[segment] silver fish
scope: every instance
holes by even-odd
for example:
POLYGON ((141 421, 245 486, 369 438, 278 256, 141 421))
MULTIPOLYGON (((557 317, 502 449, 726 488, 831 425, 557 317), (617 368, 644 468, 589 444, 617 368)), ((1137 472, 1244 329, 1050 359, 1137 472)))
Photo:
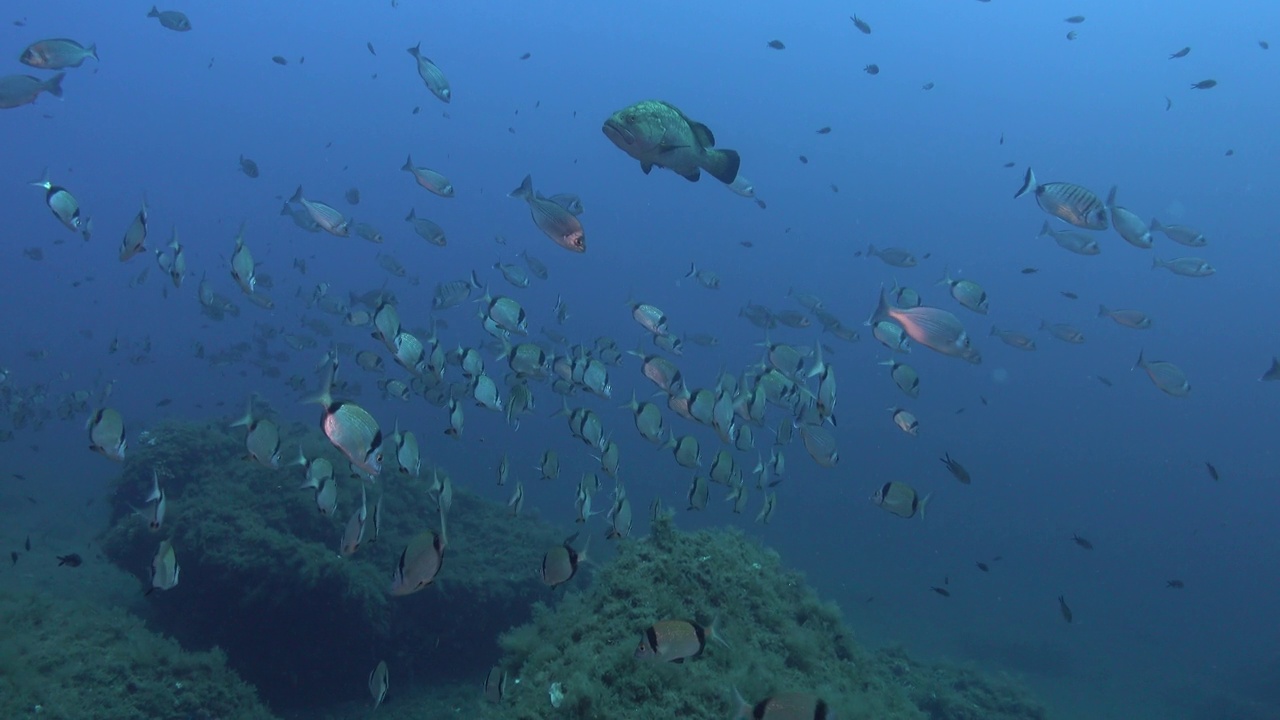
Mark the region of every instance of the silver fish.
POLYGON ((427 587, 434 581, 441 569, 447 542, 444 513, 440 513, 441 528, 439 533, 429 530, 421 533, 412 540, 400 554, 389 591, 392 596, 403 596, 417 592, 427 587))
MULTIPOLYGON (((65 227, 74 232, 85 232, 87 220, 82 220, 78 201, 68 190, 51 182, 46 168, 44 178, 39 181, 32 181, 32 185, 40 187, 45 190, 45 201, 47 206, 54 215, 65 227)), ((4 92, 1 85, 0 92, 4 92)))
POLYGON ((428 219, 416 216, 416 209, 412 208, 411 209, 405 220, 411 224, 417 234, 428 242, 439 247, 443 247, 447 245, 447 238, 444 231, 439 225, 428 219))
POLYGON ((1042 319, 1040 330, 1046 330, 1057 339, 1074 344, 1080 344, 1085 342, 1085 338, 1082 332, 1073 326, 1062 323, 1050 323, 1042 319))
POLYGON ((1001 341, 1010 346, 1025 351, 1032 351, 1036 349, 1034 340, 1025 334, 1016 331, 1006 330, 1002 330, 993 325, 989 335, 998 337, 1001 341))
POLYGON ((1152 381, 1160 390, 1173 397, 1186 397, 1192 389, 1184 372, 1176 365, 1170 362, 1161 360, 1149 361, 1145 359, 1144 353, 1140 351, 1139 357, 1135 364, 1133 369, 1143 369, 1152 381))
POLYGON ((440 69, 429 59, 420 53, 420 43, 406 51, 415 58, 418 73, 427 87, 437 98, 446 103, 451 101, 451 90, 448 80, 440 69))
POLYGON ((1131 211, 1115 204, 1117 189, 1114 185, 1110 190, 1105 207, 1110 212, 1112 221, 1116 231, 1126 242, 1141 249, 1149 249, 1153 244, 1150 227, 1137 215, 1131 211))
POLYGON ((945 310, 923 306, 915 308, 895 308, 889 304, 886 291, 881 287, 879 302, 868 323, 872 325, 887 320, 896 321, 913 340, 942 354, 960 358, 974 364, 980 364, 982 360, 979 350, 973 345, 967 332, 956 316, 945 310))
POLYGON ((322 229, 338 237, 347 237, 349 233, 349 226, 350 220, 345 217, 337 210, 329 205, 319 201, 312 201, 305 198, 303 194, 303 188, 300 184, 288 202, 301 204, 306 210, 314 222, 322 229))
POLYGON ((368 686, 375 703, 374 708, 376 710, 385 698, 387 692, 389 688, 389 680, 388 669, 385 661, 380 661, 373 671, 370 674, 368 680, 368 686))
POLYGON ((451 182, 444 176, 438 172, 425 167, 414 166, 410 155, 400 170, 411 173, 420 186, 437 195, 447 198, 455 197, 455 190, 451 182))
POLYGON ((968 279, 956 280, 952 279, 947 268, 944 266, 944 274, 937 284, 949 286, 952 297, 964 307, 980 314, 987 314, 989 307, 989 299, 984 289, 977 283, 968 279))
POLYGON ((1051 227, 1048 221, 1044 221, 1038 237, 1049 236, 1061 247, 1076 254, 1090 256, 1100 254, 1100 247, 1096 240, 1082 233, 1071 231, 1059 231, 1051 227))
POLYGON ((111 408, 102 408, 92 415, 86 423, 86 428, 89 432, 90 442, 89 448, 113 460, 124 461, 127 447, 126 431, 122 417, 119 412, 111 408))
POLYGON ((19 57, 19 62, 29 66, 44 70, 57 70, 78 67, 88 58, 98 59, 96 44, 92 44, 87 48, 74 40, 62 38, 53 38, 38 41, 28 46, 19 57))
POLYGON ((1201 247, 1206 245, 1208 241, 1204 234, 1193 228, 1183 225, 1162 225, 1158 219, 1153 219, 1150 228, 1151 233, 1161 232, 1168 238, 1179 244, 1191 247, 1201 247))
POLYGON ((918 261, 914 254, 902 248, 893 248, 877 249, 874 244, 870 244, 866 252, 868 257, 877 257, 887 264, 895 267, 908 268, 916 266, 918 261))
POLYGON ((1139 310, 1129 309, 1112 310, 1103 305, 1099 305, 1098 317, 1111 319, 1119 325, 1133 329, 1148 329, 1152 326, 1153 322, 1149 316, 1139 310))
POLYGON ((1024 183, 1014 195, 1015 199, 1032 190, 1039 206, 1047 213, 1080 228, 1094 230, 1104 230, 1109 227, 1106 208, 1095 194, 1082 186, 1063 182, 1054 182, 1041 185, 1037 183, 1033 170, 1029 167, 1024 178, 1024 183))
POLYGON ((520 186, 509 193, 510 197, 522 199, 528 204, 534 224, 558 245, 573 252, 584 253, 586 249, 585 233, 581 223, 576 216, 557 203, 534 192, 531 175, 526 175, 520 186))
POLYGON ((167 591, 177 586, 180 574, 180 567, 176 559, 176 554, 170 541, 165 539, 160 544, 151 566, 151 584, 147 591, 147 594, 155 590, 167 591))
POLYGON ((382 433, 376 421, 366 410, 352 402, 332 399, 331 393, 337 370, 337 361, 333 360, 321 391, 307 401, 319 404, 324 408, 321 421, 322 430, 333 445, 343 453, 353 465, 373 477, 380 475, 382 464, 382 433))
POLYGON ((1188 277, 1206 277, 1212 275, 1217 271, 1206 259, 1195 257, 1183 257, 1169 260, 1162 260, 1158 258, 1153 258, 1152 269, 1165 268, 1175 274, 1188 277))
POLYGON ((871 497, 871 501, 875 504, 898 517, 907 518, 918 516, 923 520, 925 516, 925 510, 930 498, 927 493, 922 499, 913 487, 903 482, 894 481, 886 483, 875 491, 871 497))
POLYGON ((54 76, 46 80, 27 75, 12 75, 0 76, 0 109, 9 109, 18 107, 22 105, 34 103, 41 92, 46 92, 56 97, 62 97, 61 83, 65 76, 65 72, 60 72, 54 76))
POLYGON ((124 262, 145 251, 145 243, 148 231, 148 209, 144 198, 140 209, 124 235, 119 252, 119 261, 124 262))

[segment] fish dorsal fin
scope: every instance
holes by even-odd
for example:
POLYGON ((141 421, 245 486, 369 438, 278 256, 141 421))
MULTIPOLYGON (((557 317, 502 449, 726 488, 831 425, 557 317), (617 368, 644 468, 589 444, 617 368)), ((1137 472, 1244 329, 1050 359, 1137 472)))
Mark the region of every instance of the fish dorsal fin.
POLYGON ((701 123, 689 120, 689 125, 697 142, 704 147, 714 147, 715 143, 715 139, 713 133, 708 127, 701 123))

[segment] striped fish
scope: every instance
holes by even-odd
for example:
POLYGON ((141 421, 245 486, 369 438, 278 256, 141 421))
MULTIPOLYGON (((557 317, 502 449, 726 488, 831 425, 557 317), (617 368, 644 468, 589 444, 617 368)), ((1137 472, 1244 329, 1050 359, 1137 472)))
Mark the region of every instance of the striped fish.
POLYGON ((301 204, 310 216, 320 228, 338 237, 346 237, 350 234, 348 226, 350 221, 337 210, 323 202, 307 200, 303 194, 303 189, 300 185, 288 202, 301 204))
POLYGON ((1026 173, 1023 185, 1014 195, 1015 200, 1033 189, 1038 204, 1045 212, 1077 227, 1093 230, 1106 230, 1109 226, 1106 210, 1101 200, 1091 191, 1081 186, 1070 183, 1056 182, 1041 185, 1037 183, 1033 170, 1029 167, 1026 173))

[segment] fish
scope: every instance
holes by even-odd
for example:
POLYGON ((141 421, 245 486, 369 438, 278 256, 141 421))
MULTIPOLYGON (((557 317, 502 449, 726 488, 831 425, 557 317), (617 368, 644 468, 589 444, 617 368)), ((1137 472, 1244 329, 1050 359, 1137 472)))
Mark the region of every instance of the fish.
POLYGON ((150 587, 145 591, 148 595, 155 590, 167 591, 172 589, 178 585, 180 574, 180 567, 176 557, 176 553, 170 540, 165 540, 160 543, 151 565, 151 578, 150 587))
POLYGON ((571 580, 577 573, 581 565, 587 563, 587 549, 590 543, 589 537, 581 553, 572 546, 579 534, 575 533, 559 545, 547 551, 544 555, 541 566, 540 577, 543 583, 553 589, 571 580))
POLYGON ((1073 614, 1070 608, 1067 604, 1063 596, 1059 594, 1058 599, 1060 612, 1064 620, 1069 624, 1073 622, 1073 614))
POLYGON ((536 226, 559 246, 573 252, 586 253, 585 231, 578 218, 562 206, 536 193, 533 187, 531 175, 526 175, 519 187, 509 193, 509 197, 523 199, 529 206, 532 218, 536 226))
POLYGON ((288 64, 288 60, 282 56, 276 55, 271 58, 272 62, 279 65, 283 66, 288 64))
POLYGON ((1085 342, 1085 337, 1080 330, 1070 325, 1063 323, 1051 323, 1042 319, 1039 329, 1046 330, 1056 338, 1065 342, 1073 344, 1080 344, 1085 342))
POLYGON ((508 675, 505 669, 500 666, 493 666, 487 675, 483 687, 483 696, 487 702, 497 704, 501 704, 506 695, 506 691, 508 679, 508 675))
POLYGON ((1176 579, 1172 579, 1167 581, 1166 582, 1166 587, 1170 589, 1185 589, 1185 584, 1182 580, 1176 579))
POLYGON ((1086 550, 1093 550, 1094 548, 1093 544, 1089 540, 1074 533, 1073 532, 1072 541, 1080 547, 1086 550))
POLYGON ((951 595, 950 591, 943 587, 931 586, 930 589, 937 594, 946 597, 950 597, 951 595))
POLYGON ((541 479, 546 480, 554 480, 559 476, 560 470, 560 465, 558 455, 554 450, 545 450, 542 456, 538 468, 541 474, 541 479))
POLYGON ((319 201, 312 201, 305 198, 303 192, 303 188, 300 184, 288 202, 301 204, 319 228, 339 237, 348 237, 350 220, 340 212, 331 206, 319 201))
POLYGON ((374 700, 374 709, 376 710, 384 700, 389 688, 389 681, 388 668, 385 661, 380 661, 368 677, 368 687, 374 700))
POLYGON ((693 278, 701 285, 705 288, 715 290, 720 288, 720 278, 718 274, 713 271, 705 270, 699 270, 695 263, 691 262, 689 270, 684 276, 686 278, 693 278))
POLYGON ((667 442, 663 445, 663 449, 671 449, 678 464, 684 467, 692 469, 702 466, 700 447, 697 438, 691 435, 685 435, 678 438, 672 433, 667 442))
POLYGON ((835 720, 837 714, 826 701, 817 696, 806 693, 782 693, 762 699, 754 704, 746 702, 735 687, 733 693, 737 707, 732 720, 835 720))
POLYGON ((347 190, 344 195, 344 198, 348 204, 354 205, 358 205, 360 201, 361 195, 358 188, 352 187, 347 190))
POLYGON ((1082 233, 1071 231, 1059 231, 1051 227, 1048 221, 1045 221, 1040 232, 1037 237, 1049 236, 1061 247, 1076 254, 1090 256, 1100 254, 1100 248, 1096 240, 1082 233))
POLYGON ((448 80, 442 71, 428 58, 422 55, 420 50, 421 42, 406 51, 415 58, 418 74, 426 86, 438 99, 447 104, 451 102, 452 93, 448 80))
POLYGON ((989 568, 988 564, 981 562, 975 562, 976 567, 983 572, 989 572, 989 568))
POLYGON ((892 407, 888 409, 892 414, 892 419, 897 427, 907 434, 914 437, 918 436, 919 428, 919 422, 914 414, 904 409, 896 407, 892 407))
POLYGON ((1139 357, 1132 369, 1143 369, 1152 381, 1160 390, 1173 397, 1186 397, 1192 389, 1184 372, 1176 365, 1170 362, 1161 360, 1151 361, 1146 360, 1141 350, 1139 357))
POLYGON ((527 273, 523 267, 513 264, 505 264, 500 261, 493 263, 493 268, 498 269, 508 283, 518 288, 527 288, 530 283, 530 279, 527 273))
POLYGON ((773 49, 782 50, 786 48, 783 42, 775 39, 768 42, 767 46, 773 49))
POLYGON ((1189 54, 1191 50, 1191 46, 1187 46, 1169 55, 1168 60, 1177 59, 1185 57, 1189 54))
POLYGON ((1073 300, 1079 300, 1079 295, 1073 292, 1067 291, 1060 291, 1060 295, 1068 299, 1073 300))
POLYGON ((414 166, 410 155, 400 170, 411 173, 418 184, 425 189, 441 197, 450 198, 455 196, 455 189, 451 182, 444 176, 438 172, 425 167, 414 166))
POLYGON ((146 250, 145 243, 148 232, 148 223, 149 217, 146 202, 144 197, 140 209, 127 229, 120 246, 119 255, 119 261, 125 262, 146 250))
POLYGON ((873 503, 891 513, 902 518, 910 518, 918 515, 923 520, 925 516, 925 509, 932 495, 927 493, 922 499, 913 487, 905 483, 897 481, 892 481, 886 483, 877 489, 870 498, 873 503))
POLYGON ((447 238, 444 230, 436 223, 426 218, 418 217, 416 213, 416 208, 412 208, 404 220, 413 226, 415 233, 431 244, 440 247, 447 247, 447 238))
POLYGON ((959 463, 950 457, 948 452, 940 460, 960 483, 967 485, 971 483, 971 477, 968 471, 959 463))
POLYGON ((90 441, 89 448, 94 451, 100 453, 109 459, 124 462, 127 446, 126 432, 122 416, 118 411, 108 407, 100 409, 90 417, 86 424, 86 428, 89 432, 90 441))
POLYGON ((38 41, 27 46, 19 57, 19 62, 32 67, 44 70, 57 70, 80 67, 87 58, 99 60, 95 43, 86 48, 77 41, 64 38, 52 38, 38 41))
POLYGON ((955 315, 945 310, 923 306, 914 308, 896 308, 889 304, 886 291, 882 285, 877 307, 866 324, 874 326, 879 322, 892 321, 900 325, 907 335, 920 344, 942 354, 963 359, 973 364, 980 364, 982 360, 981 353, 972 343, 968 333, 955 315))
MULTIPOLYGON (((45 189, 45 202, 47 206, 54 215, 65 227, 74 232, 87 233, 88 225, 88 220, 81 217, 79 202, 70 191, 51 182, 46 169, 43 179, 39 181, 34 181, 30 184, 45 189)), ((3 99, 3 80, 0 78, 0 103, 3 99)))
POLYGON ((875 76, 879 74, 880 70, 879 66, 876 64, 871 64, 864 66, 863 71, 869 75, 875 76))
POLYGON ((1153 257, 1152 269, 1165 268, 1175 274, 1187 277, 1207 277, 1214 274, 1216 270, 1207 260, 1197 257, 1184 257, 1165 260, 1153 257))
POLYGON ((825 426, 806 424, 800 428, 801 439, 807 452, 819 466, 828 468, 837 466, 839 460, 839 454, 837 449, 834 435, 825 426))
POLYGON ((361 483, 361 504, 352 514, 344 530, 340 544, 339 557, 349 557, 356 552, 364 540, 367 526, 367 496, 364 483, 361 483))
POLYGON ((1211 89, 1217 86, 1217 81, 1213 79, 1205 79, 1191 84, 1190 88, 1195 89, 1204 90, 1211 89))
POLYGON ((1013 197, 1018 198, 1030 191, 1034 191, 1034 195, 1038 205, 1047 213, 1077 227, 1092 230, 1106 230, 1109 226, 1106 207, 1093 192, 1079 185, 1063 182, 1054 182, 1038 185, 1032 168, 1028 167, 1023 184, 1013 197))
POLYGON ((886 264, 891 266, 905 268, 913 267, 917 265, 918 261, 915 255, 905 249, 897 248, 893 248, 877 249, 873 244, 868 246, 866 253, 868 257, 876 257, 886 264))
POLYGON ((629 500, 623 492, 615 492, 616 497, 615 502, 607 515, 610 526, 606 534, 606 539, 621 539, 629 536, 632 524, 632 510, 629 500))
POLYGON ((350 401, 334 400, 331 394, 338 367, 336 359, 331 364, 320 392, 305 401, 322 405, 321 429, 332 444, 345 455, 352 464, 372 477, 380 475, 383 457, 382 445, 383 437, 377 422, 365 409, 350 401))
POLYGON ((1098 318, 1109 318, 1121 326, 1133 329, 1150 329, 1154 323, 1149 316, 1138 310, 1128 309, 1112 310, 1103 305, 1099 305, 1098 318))
POLYGON ((153 503, 148 521, 148 526, 150 530, 154 532, 159 530, 162 526, 166 511, 167 501, 165 493, 160 486, 157 470, 153 469, 153 489, 144 502, 153 503))
POLYGON ((1073 30, 1066 33, 1066 39, 1069 41, 1073 41, 1078 37, 1078 33, 1073 30))
POLYGON ((444 509, 441 504, 440 513, 441 528, 439 533, 429 530, 423 532, 414 537, 400 554, 389 590, 391 596, 404 596, 423 590, 434 581, 441 569, 447 544, 444 509))
POLYGON ((1010 346, 1025 351, 1034 351, 1036 347, 1034 339, 1020 332, 1009 330, 1002 330, 993 324, 990 335, 998 337, 1001 341, 1010 346))
POLYGON ((277 425, 271 420, 264 418, 255 418, 253 414, 253 396, 248 401, 245 413, 241 418, 232 423, 231 427, 246 427, 248 431, 246 438, 246 447, 250 457, 266 467, 272 469, 279 468, 279 457, 281 446, 281 440, 277 425))
POLYGON ((11 566, 16 566, 16 562, 18 561, 19 557, 19 553, 16 551, 11 551, 10 555, 11 559, 11 566))
POLYGON ((1141 249, 1150 249, 1153 243, 1149 225, 1131 211, 1115 204, 1117 187, 1113 186, 1110 190, 1106 203, 1106 208, 1110 213, 1113 225, 1118 234, 1128 243, 1141 249))
POLYGON ((1065 22, 1071 24, 1079 24, 1085 22, 1085 17, 1081 15, 1075 15, 1077 16, 1072 16, 1065 19, 1065 22))
POLYGON ((703 626, 694 621, 679 619, 668 619, 658 621, 644 630, 633 655, 636 659, 646 661, 680 663, 687 659, 693 659, 702 655, 705 651, 709 641, 715 641, 726 648, 730 648, 728 642, 718 633, 715 620, 707 626, 703 626))
POLYGON ((701 170, 705 170, 722 183, 732 184, 737 178, 741 160, 737 151, 714 147, 716 142, 711 130, 705 125, 689 118, 677 107, 662 100, 646 100, 619 110, 604 121, 602 131, 617 147, 639 162, 642 170, 647 176, 653 167, 669 169, 692 182, 700 180, 701 170))
MULTIPOLYGON (((931 81, 923 84, 921 89, 927 91, 934 89, 935 83, 931 81)), ((1008 166, 1012 166, 1011 162, 1008 166)))
POLYGON ((146 16, 149 18, 157 18, 160 23, 164 28, 178 32, 189 32, 192 28, 189 18, 182 12, 173 10, 160 11, 154 5, 146 16))
POLYGON ((1216 481, 1215 482, 1220 480, 1219 472, 1215 466, 1210 462, 1206 461, 1204 464, 1207 471, 1212 480, 1216 481))
POLYGON ((27 75, 12 75, 0 76, 0 109, 10 109, 35 102, 40 93, 45 92, 57 97, 62 97, 63 92, 61 84, 66 72, 60 72, 54 76, 46 80, 27 75))
POLYGON ((745 176, 739 174, 732 183, 726 185, 731 191, 743 197, 752 198, 755 196, 754 184, 745 176))
POLYGON ((64 566, 75 568, 80 566, 83 562, 83 561, 80 555, 76 553, 72 553, 70 554, 56 557, 59 567, 64 566))
POLYGON ((871 34, 872 31, 870 25, 856 15, 852 15, 850 18, 856 28, 864 34, 871 34))
POLYGON ((1151 233, 1161 232, 1168 238, 1181 245, 1192 247, 1204 247, 1208 241, 1204 234, 1193 228, 1183 225, 1164 225, 1157 219, 1152 219, 1150 227, 1151 233))
POLYGON ((1265 40, 1259 40, 1258 43, 1259 47, 1264 50, 1269 50, 1269 42, 1265 40))
POLYGON ((517 481, 515 488, 507 504, 512 510, 513 516, 518 516, 523 506, 524 496, 523 482, 517 481))
POLYGON ((1280 357, 1273 357, 1271 365, 1266 372, 1265 371, 1259 379, 1260 382, 1265 382, 1280 381, 1280 357))
POLYGON ((891 359, 878 363, 890 367, 890 375, 897 387, 904 393, 913 398, 917 398, 919 394, 920 380, 918 373, 910 366, 891 359))
POLYGON ((979 314, 987 314, 989 307, 989 299, 984 289, 977 283, 968 279, 953 280, 949 274, 948 269, 944 267, 944 276, 935 284, 949 286, 952 297, 963 306, 979 314))
MULTIPOLYGON (((548 279, 549 273, 547 266, 540 260, 530 254, 525 250, 517 254, 523 259, 530 273, 539 279, 544 280, 548 279)), ((557 309, 557 318, 560 313, 557 309)))

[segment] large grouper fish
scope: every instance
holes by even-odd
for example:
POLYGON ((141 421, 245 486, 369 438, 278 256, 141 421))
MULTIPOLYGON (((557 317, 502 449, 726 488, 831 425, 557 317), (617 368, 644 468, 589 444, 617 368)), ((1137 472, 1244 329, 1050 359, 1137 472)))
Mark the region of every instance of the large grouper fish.
POLYGON ((642 171, 647 175, 654 166, 669 169, 692 182, 699 181, 703 169, 725 184, 732 184, 737 177, 741 159, 736 151, 727 149, 714 149, 715 139, 708 127, 687 117, 681 110, 667 102, 659 100, 646 100, 617 111, 605 121, 602 130, 615 145, 640 162, 642 171))

